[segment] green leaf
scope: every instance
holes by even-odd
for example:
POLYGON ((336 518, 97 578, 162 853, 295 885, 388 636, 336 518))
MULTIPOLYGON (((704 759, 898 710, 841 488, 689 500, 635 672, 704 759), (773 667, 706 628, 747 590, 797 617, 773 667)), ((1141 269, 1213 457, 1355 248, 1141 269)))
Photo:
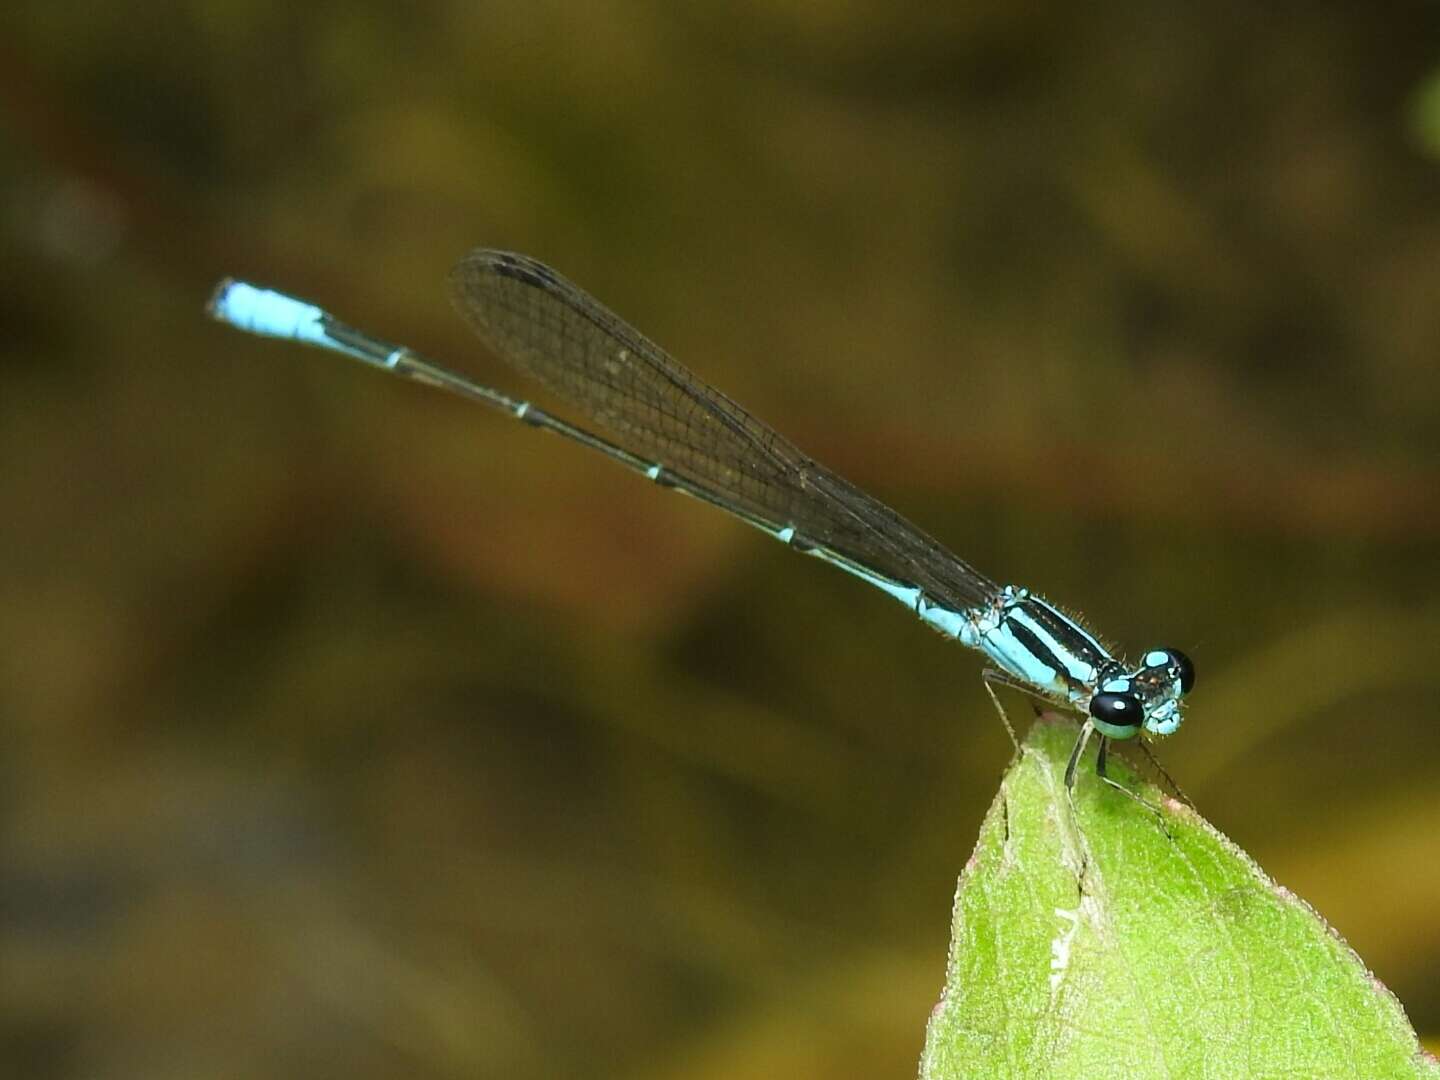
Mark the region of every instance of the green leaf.
POLYGON ((1305 903, 1270 880, 1244 853, 1188 807, 1137 781, 1112 755, 1110 773, 1162 810, 1158 813, 1104 784, 1089 769, 1078 776, 1072 805, 1062 775, 1077 730, 1072 723, 1039 722, 1004 780, 957 890, 945 991, 929 1023, 921 1073, 925 1078, 1217 1078, 1440 1078, 1440 1064, 1422 1052, 1399 1004, 1352 951, 1305 903))

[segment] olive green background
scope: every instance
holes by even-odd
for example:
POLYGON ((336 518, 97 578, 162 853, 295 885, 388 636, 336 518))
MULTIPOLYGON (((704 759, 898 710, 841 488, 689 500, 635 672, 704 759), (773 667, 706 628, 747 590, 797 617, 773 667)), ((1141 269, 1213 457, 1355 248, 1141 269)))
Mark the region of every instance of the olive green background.
POLYGON ((473 244, 511 248, 548 260, 827 464, 897 507, 990 575, 1041 590, 1135 653, 1155 644, 1186 649, 1200 673, 1185 727, 1158 752, 1203 813, 1329 919, 1404 1002, 1421 1033, 1440 1033, 1440 81, 1440 15, 1429 5, 974 4, 537 2, 21 4, 0 12, 0 1052, 24 1077, 912 1076, 944 974, 951 896, 1011 749, 979 684, 980 658, 930 632, 890 600, 727 519, 491 414, 321 354, 237 334, 204 319, 203 300, 225 273, 283 286, 513 392, 532 390, 469 338, 443 292, 447 267, 473 244))

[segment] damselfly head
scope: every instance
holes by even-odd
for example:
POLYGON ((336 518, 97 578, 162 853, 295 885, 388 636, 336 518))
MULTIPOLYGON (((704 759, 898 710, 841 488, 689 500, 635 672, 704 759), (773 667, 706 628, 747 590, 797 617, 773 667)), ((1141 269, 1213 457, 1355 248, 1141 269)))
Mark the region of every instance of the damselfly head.
POLYGON ((1154 736, 1165 736, 1173 733, 1182 723, 1182 698, 1194 685, 1194 668, 1188 656, 1176 649, 1155 649, 1145 654, 1139 667, 1132 673, 1117 673, 1102 680, 1089 704, 1089 713, 1097 729, 1110 738, 1119 739, 1131 738, 1143 731, 1154 736))

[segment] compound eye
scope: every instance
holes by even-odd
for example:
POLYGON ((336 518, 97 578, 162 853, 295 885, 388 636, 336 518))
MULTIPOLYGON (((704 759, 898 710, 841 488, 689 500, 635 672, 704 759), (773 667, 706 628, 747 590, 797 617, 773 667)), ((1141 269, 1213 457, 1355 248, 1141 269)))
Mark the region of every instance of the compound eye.
POLYGON ((1133 693, 1100 692, 1094 695, 1089 702, 1089 714, 1098 722, 1111 728, 1127 728, 1138 729, 1143 722, 1143 709, 1139 698, 1133 693))
POLYGON ((1169 655, 1180 683, 1182 693, 1188 693, 1193 687, 1195 679, 1195 672, 1193 664, 1186 654, 1176 649, 1167 649, 1166 651, 1169 655))

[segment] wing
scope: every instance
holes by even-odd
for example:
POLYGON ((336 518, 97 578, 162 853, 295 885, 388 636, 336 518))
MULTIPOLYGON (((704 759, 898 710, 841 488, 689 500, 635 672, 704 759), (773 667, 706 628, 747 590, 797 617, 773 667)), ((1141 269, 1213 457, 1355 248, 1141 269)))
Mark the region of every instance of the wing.
POLYGON ((804 540, 833 550, 892 580, 921 587, 929 599, 959 612, 984 605, 998 587, 894 511, 802 453, 794 444, 685 368, 599 302, 543 264, 523 255, 477 249, 463 258, 450 275, 452 300, 475 332, 504 359, 586 413, 622 447, 710 490, 721 504, 794 528, 804 540))

